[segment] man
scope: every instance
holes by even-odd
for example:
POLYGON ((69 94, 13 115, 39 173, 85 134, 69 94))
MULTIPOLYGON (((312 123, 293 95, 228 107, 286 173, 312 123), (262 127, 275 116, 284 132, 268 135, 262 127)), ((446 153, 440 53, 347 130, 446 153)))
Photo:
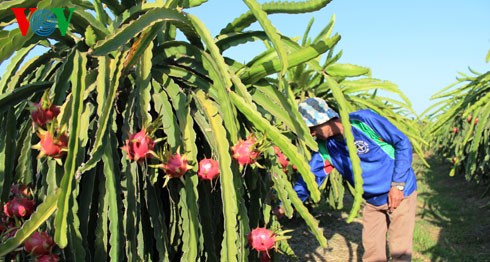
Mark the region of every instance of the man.
MULTIPOLYGON (((393 261, 411 261, 413 232, 415 224, 416 193, 416 177, 411 166, 412 160, 412 148, 408 138, 386 119, 370 110, 360 110, 349 115, 357 151, 361 164, 364 192, 363 197, 367 202, 363 210, 363 224, 362 239, 364 250, 363 261, 387 261, 386 252, 386 241, 388 236, 390 254, 393 261)), ((317 98, 309 98, 299 104, 299 110, 310 131, 312 136, 316 137, 319 147, 319 152, 313 152, 310 162, 311 171, 315 174, 317 184, 321 184, 333 168, 337 169, 348 182, 354 185, 352 166, 344 136, 344 128, 336 112, 331 109, 323 99, 317 98)), ((303 180, 301 179, 295 184, 295 190, 303 201, 309 197, 309 193, 303 180)))

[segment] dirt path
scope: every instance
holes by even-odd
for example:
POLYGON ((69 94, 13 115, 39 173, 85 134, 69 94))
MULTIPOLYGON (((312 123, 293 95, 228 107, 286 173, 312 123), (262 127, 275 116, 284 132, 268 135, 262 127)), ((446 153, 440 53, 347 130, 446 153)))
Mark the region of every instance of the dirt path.
POLYGON ((359 261, 362 256, 361 234, 362 230, 361 220, 357 219, 349 224, 346 223, 347 213, 338 214, 340 213, 322 213, 315 216, 320 222, 320 228, 324 229, 324 234, 328 241, 328 248, 324 248, 320 247, 315 237, 309 231, 308 227, 303 223, 301 223, 299 218, 294 221, 287 223, 287 227, 295 230, 295 237, 289 241, 291 247, 297 255, 299 261, 337 261, 341 262, 350 261, 359 261))
MULTIPOLYGON (((418 171, 418 183, 417 218, 415 231, 413 261, 490 261, 490 195, 482 199, 481 194, 484 188, 468 182, 462 177, 448 177, 449 166, 442 162, 433 161, 430 169, 418 171)), ((301 218, 296 218, 282 222, 286 229, 294 229, 294 237, 288 242, 298 257, 298 261, 361 261, 363 250, 361 243, 362 222, 359 218, 349 224, 345 223, 349 208, 342 212, 316 208, 311 212, 316 212, 315 217, 318 219, 330 246, 325 249, 320 246, 301 218)), ((345 207, 351 207, 350 196, 346 196, 345 207)), ((281 256, 278 261, 295 261, 281 256)))

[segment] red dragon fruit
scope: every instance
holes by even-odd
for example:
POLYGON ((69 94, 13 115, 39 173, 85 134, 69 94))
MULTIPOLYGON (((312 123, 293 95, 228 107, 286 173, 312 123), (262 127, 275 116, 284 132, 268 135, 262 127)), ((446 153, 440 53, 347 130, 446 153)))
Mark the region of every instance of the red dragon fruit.
POLYGON ((54 254, 48 254, 46 255, 38 256, 35 261, 38 262, 58 262, 59 260, 59 259, 58 255, 54 254))
POLYGON ((30 200, 26 198, 22 198, 16 197, 4 204, 4 213, 7 217, 11 217, 26 218, 30 216, 34 210, 35 202, 34 200, 30 200))
POLYGON ((40 142, 32 147, 32 148, 36 149, 40 151, 38 158, 45 157, 43 156, 48 156, 56 159, 60 159, 65 153, 67 148, 68 142, 68 137, 64 132, 60 135, 56 136, 44 130, 40 130, 38 133, 38 137, 40 138, 40 142))
POLYGON ((207 159, 202 159, 199 163, 198 175, 201 179, 206 180, 212 180, 217 177, 218 177, 220 172, 219 165, 218 161, 211 159, 205 158, 207 159))
POLYGON ((161 164, 159 167, 164 170, 167 175, 171 178, 178 178, 183 176, 191 167, 188 163, 185 157, 181 156, 181 155, 177 153, 172 155, 171 155, 167 158, 166 163, 161 164))
POLYGON ((33 108, 35 109, 31 112, 31 115, 33 122, 42 127, 46 125, 46 123, 50 122, 51 121, 59 115, 60 111, 59 107, 48 102, 43 100, 38 103, 34 104, 33 108))
POLYGON ((51 251, 54 246, 54 242, 50 235, 46 232, 39 232, 35 231, 27 240, 24 241, 24 250, 29 253, 36 256, 45 255, 51 253, 51 251))
POLYGON ((254 228, 248 235, 248 241, 252 248, 260 252, 262 251, 266 251, 274 247, 276 241, 275 236, 275 235, 272 231, 265 228, 254 228))
POLYGON ((142 130, 134 134, 130 135, 129 139, 126 140, 126 145, 122 147, 122 150, 126 152, 129 160, 139 161, 143 160, 148 157, 152 157, 154 154, 153 149, 155 145, 155 141, 150 138, 147 134, 144 128, 142 130))
POLYGON ((285 156, 277 146, 273 146, 274 151, 278 158, 279 163, 280 163, 284 170, 285 169, 286 169, 289 163, 286 156, 285 156))
POLYGON ((258 157, 259 156, 259 152, 256 148, 256 144, 257 140, 254 136, 250 136, 245 140, 241 140, 241 139, 231 148, 233 153, 233 158, 236 159, 241 166, 254 163, 258 157))

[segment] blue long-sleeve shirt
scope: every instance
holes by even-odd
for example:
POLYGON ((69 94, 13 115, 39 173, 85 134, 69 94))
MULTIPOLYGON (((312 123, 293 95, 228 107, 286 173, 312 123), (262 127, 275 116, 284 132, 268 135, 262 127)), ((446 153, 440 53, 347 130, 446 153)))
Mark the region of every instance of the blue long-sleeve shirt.
MULTIPOLYGON (((416 177, 411 165, 412 161, 412 147, 408 138, 385 118, 369 110, 360 110, 349 115, 358 155, 360 159, 363 179, 364 198, 367 202, 377 206, 386 204, 388 199, 387 195, 391 187, 391 182, 405 182, 404 196, 409 196, 416 188, 416 177)), ((320 152, 313 152, 310 162, 310 169, 316 178, 316 182, 321 185, 328 175, 329 166, 333 165, 348 182, 354 185, 352 166, 345 139, 339 140, 333 137, 326 140, 319 140, 318 143, 322 143, 328 153, 330 160, 324 158, 320 152)), ((305 183, 302 178, 295 184, 294 188, 300 198, 304 201, 310 196, 305 183)))

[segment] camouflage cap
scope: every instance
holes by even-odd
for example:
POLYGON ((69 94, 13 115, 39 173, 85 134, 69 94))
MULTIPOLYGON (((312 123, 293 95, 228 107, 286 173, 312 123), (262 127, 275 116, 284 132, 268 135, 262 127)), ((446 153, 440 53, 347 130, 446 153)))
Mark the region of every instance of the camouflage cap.
POLYGON ((314 98, 309 98, 305 100, 299 104, 299 111, 302 116, 308 127, 316 126, 324 123, 328 121, 333 118, 337 118, 339 117, 338 113, 331 109, 325 101, 321 98, 313 97, 314 98))

